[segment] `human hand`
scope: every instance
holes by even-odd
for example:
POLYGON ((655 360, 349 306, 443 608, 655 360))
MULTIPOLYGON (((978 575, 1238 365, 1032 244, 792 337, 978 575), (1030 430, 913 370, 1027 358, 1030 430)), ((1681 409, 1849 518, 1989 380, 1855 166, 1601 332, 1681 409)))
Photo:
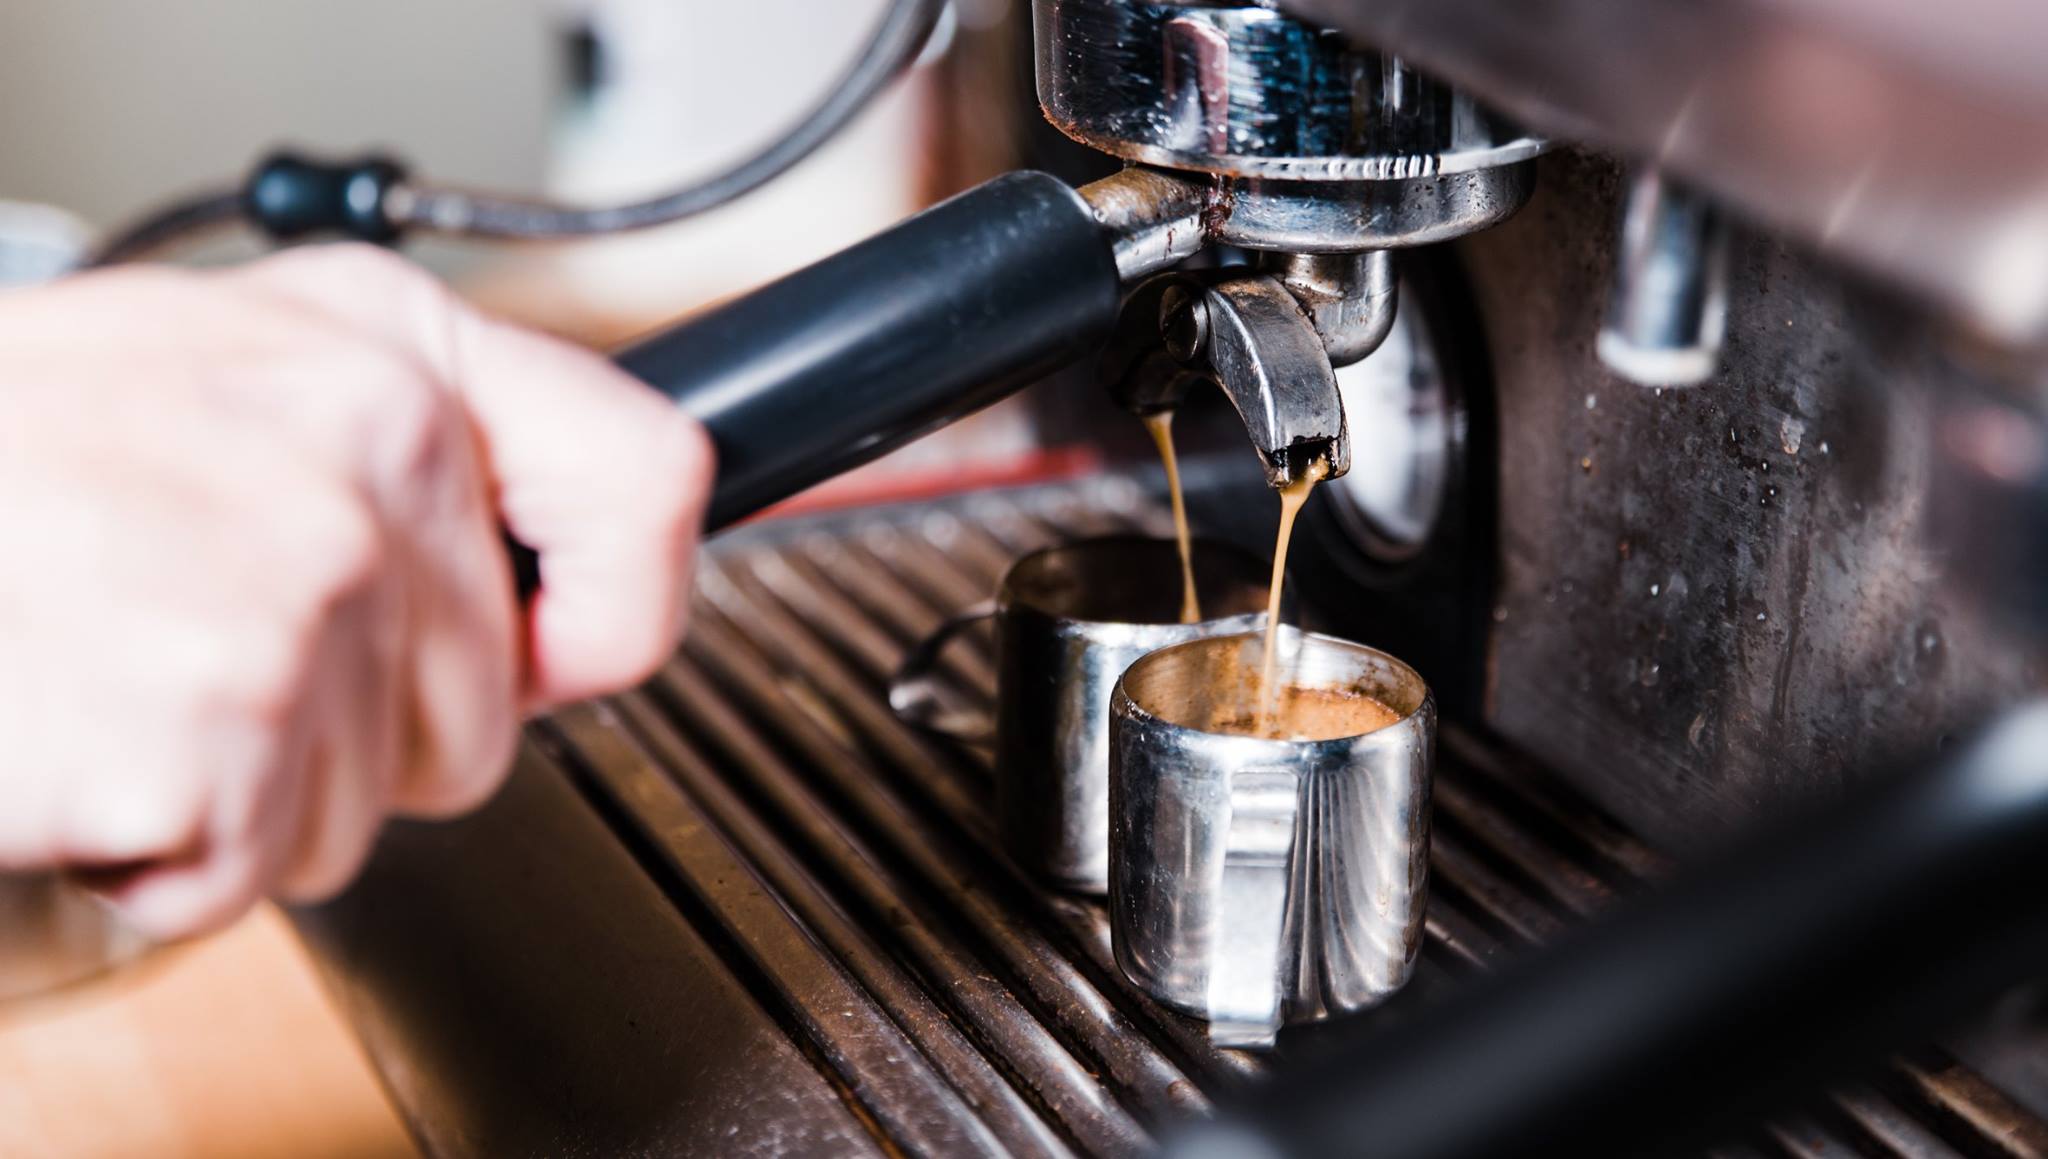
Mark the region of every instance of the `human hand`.
POLYGON ((265 894, 303 901, 329 896, 354 876, 387 814, 444 817, 479 805, 503 779, 522 713, 632 685, 661 663, 680 633, 713 458, 701 427, 598 356, 481 316, 402 259, 363 246, 300 250, 220 273, 126 268, 0 296, 0 539, 13 553, 0 587, 0 868, 85 872, 141 932, 170 939, 220 927, 265 894), (539 552, 544 588, 525 609, 516 604, 500 527, 539 552))

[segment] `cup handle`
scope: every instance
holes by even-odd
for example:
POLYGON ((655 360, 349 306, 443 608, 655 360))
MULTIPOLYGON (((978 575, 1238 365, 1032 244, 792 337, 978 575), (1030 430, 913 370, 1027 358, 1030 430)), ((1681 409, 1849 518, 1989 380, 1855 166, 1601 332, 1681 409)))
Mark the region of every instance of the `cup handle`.
POLYGON ((1233 774, 1230 793, 1231 809, 1207 987, 1211 1042, 1218 1047, 1267 1048, 1274 1044, 1282 1017, 1285 924, 1298 808, 1298 779, 1291 770, 1245 769, 1233 774))
POLYGON ((991 713, 985 710, 962 710, 947 707, 936 670, 945 648, 964 630, 996 616, 998 610, 994 601, 988 599, 953 616, 909 651, 888 683, 888 703, 897 717, 909 725, 966 743, 985 743, 994 740, 995 724, 991 713))

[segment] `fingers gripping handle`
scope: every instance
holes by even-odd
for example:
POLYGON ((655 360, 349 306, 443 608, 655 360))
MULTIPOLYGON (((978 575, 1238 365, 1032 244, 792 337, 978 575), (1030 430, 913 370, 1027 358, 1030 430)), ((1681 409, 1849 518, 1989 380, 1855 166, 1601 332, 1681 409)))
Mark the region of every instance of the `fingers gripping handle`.
POLYGON ((1283 1017, 1283 983, 1287 966, 1286 927, 1298 811, 1298 778, 1292 770, 1246 768, 1232 774, 1224 867, 1208 962, 1207 1002, 1212 1043, 1222 1047, 1271 1047, 1283 1017))

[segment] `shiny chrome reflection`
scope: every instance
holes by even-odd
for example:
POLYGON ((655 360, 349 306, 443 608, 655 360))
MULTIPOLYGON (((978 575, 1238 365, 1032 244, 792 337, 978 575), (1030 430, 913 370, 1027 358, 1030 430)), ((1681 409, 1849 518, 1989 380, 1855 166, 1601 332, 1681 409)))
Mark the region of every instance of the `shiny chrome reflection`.
POLYGON ((1270 1046, 1280 1025, 1363 1009, 1394 993, 1409 979, 1422 943, 1429 845, 1429 807, 1436 721, 1434 699, 1418 673, 1391 656, 1355 643, 1283 628, 1280 667, 1288 684, 1364 692, 1401 715, 1397 722, 1369 733, 1332 740, 1270 740, 1206 730, 1219 702, 1244 702, 1261 663, 1262 635, 1217 637, 1168 648, 1131 665, 1111 700, 1110 913, 1116 961, 1133 982, 1163 1002, 1209 1020, 1218 1046, 1270 1046))
POLYGON ((1445 501, 1457 415, 1418 311, 1403 308, 1385 341, 1369 358, 1337 371, 1337 382, 1352 441, 1352 471, 1326 485, 1336 517, 1355 543, 1381 562, 1401 562, 1418 553, 1434 531, 1445 501))

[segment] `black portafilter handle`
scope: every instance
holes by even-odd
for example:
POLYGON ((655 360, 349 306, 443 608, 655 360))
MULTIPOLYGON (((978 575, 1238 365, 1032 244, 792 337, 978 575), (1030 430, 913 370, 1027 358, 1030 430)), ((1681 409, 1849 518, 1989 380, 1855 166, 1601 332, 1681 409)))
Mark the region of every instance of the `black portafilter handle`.
POLYGON ((1173 1159, 1372 1156, 1376 1159, 1470 1159, 1506 1155, 1639 1156, 1681 1152, 1716 1143, 1818 1087, 1949 1028, 2011 985, 2039 977, 2048 961, 2048 700, 2008 712, 1974 740, 1904 775, 1882 778, 1826 811, 1790 817, 1616 913, 1461 993, 1404 1012, 1387 1026, 1389 1009, 1328 1030, 1323 1050, 1187 1132, 1166 1149, 1173 1159))
MULTIPOLYGON (((997 401, 1041 376, 1098 349, 1116 321, 1122 285, 1110 237, 1077 191, 1046 173, 1013 172, 939 204, 868 240, 623 350, 616 361, 706 425, 719 457, 705 531, 717 530, 997 401)), ((530 552, 513 547, 523 594, 539 581, 530 552)))

